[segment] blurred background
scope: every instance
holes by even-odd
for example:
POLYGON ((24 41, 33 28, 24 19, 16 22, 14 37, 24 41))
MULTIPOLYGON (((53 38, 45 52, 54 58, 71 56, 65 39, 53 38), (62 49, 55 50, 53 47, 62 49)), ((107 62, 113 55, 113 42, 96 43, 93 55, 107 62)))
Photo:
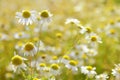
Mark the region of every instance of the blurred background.
MULTIPOLYGON (((101 30, 112 20, 113 22, 120 18, 120 0, 0 0, 0 33, 4 33, 8 35, 8 39, 6 40, 1 40, 0 38, 0 80, 6 80, 6 76, 9 77, 10 77, 13 75, 8 73, 10 72, 6 69, 11 60, 11 57, 15 54, 13 54, 15 49, 14 48, 15 44, 21 40, 16 40, 13 38, 13 34, 18 31, 22 31, 24 26, 18 23, 16 17, 15 19, 15 14, 16 12, 20 12, 23 10, 35 10, 39 12, 45 9, 49 10, 53 15, 53 21, 50 25, 50 27, 55 29, 57 30, 56 31, 51 33, 51 34, 52 35, 46 34, 46 36, 50 36, 47 40, 47 42, 45 38, 41 37, 39 38, 45 41, 49 44, 54 44, 54 37, 51 36, 53 36, 52 34, 56 33, 58 31, 57 28, 61 27, 61 29, 65 27, 64 23, 65 23, 66 18, 76 18, 80 20, 83 25, 89 25, 94 29, 92 30, 97 30, 97 28, 101 28, 101 30), (52 40, 53 42, 50 42, 48 39, 52 40)), ((120 62, 120 44, 120 38, 117 40, 110 39, 108 40, 107 41, 106 36, 102 35, 101 35, 103 39, 103 43, 101 46, 100 44, 99 53, 102 53, 96 57, 97 61, 95 65, 95 66, 100 68, 98 68, 98 72, 102 72, 102 70, 110 71, 111 73, 111 70, 114 66, 114 64, 120 62)), ((55 43, 57 44, 57 39, 55 39, 55 43)), ((34 26, 33 24, 31 28, 34 26)), ((0 37, 1 39, 1 34, 0 37)))

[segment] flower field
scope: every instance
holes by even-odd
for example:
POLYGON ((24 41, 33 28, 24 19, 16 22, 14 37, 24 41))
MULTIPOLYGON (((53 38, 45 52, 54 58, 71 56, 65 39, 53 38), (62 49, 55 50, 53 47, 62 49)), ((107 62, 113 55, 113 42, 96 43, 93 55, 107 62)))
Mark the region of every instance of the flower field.
POLYGON ((0 80, 120 80, 120 0, 22 0, 0 0, 0 58, 0 80))

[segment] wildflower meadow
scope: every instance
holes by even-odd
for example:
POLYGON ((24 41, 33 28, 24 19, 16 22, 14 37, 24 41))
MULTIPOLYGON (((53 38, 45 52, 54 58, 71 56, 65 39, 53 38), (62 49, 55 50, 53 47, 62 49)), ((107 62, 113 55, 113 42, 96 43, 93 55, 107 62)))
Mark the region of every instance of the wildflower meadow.
POLYGON ((120 80, 120 0, 0 0, 0 80, 120 80))

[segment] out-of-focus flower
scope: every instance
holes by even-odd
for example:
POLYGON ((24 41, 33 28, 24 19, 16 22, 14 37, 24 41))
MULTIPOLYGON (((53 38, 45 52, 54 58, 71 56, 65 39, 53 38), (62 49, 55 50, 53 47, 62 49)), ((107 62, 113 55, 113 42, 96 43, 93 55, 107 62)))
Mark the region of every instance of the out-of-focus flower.
POLYGON ((57 64, 53 63, 52 65, 51 63, 50 72, 51 74, 56 76, 57 75, 61 74, 60 73, 60 66, 57 64))
POLYGON ((50 63, 59 63, 60 62, 58 57, 57 56, 53 56, 51 60, 50 59, 50 63))
POLYGON ((30 36, 31 35, 24 33, 26 32, 17 32, 19 33, 15 33, 14 36, 15 39, 20 39, 29 38, 30 36))
POLYGON ((35 45, 31 42, 28 42, 24 45, 23 46, 24 56, 33 56, 37 53, 37 49, 35 45))
POLYGON ((90 66, 81 66, 81 73, 82 73, 86 75, 90 78, 92 78, 97 74, 95 70, 97 68, 90 66))
POLYGON ((40 17, 40 21, 39 21, 42 25, 44 23, 48 23, 52 21, 51 17, 53 16, 48 10, 44 10, 39 13, 40 17))
POLYGON ((40 80, 42 79, 34 78, 32 79, 35 80, 40 80))
POLYGON ((116 79, 114 80, 119 80, 120 78, 120 64, 117 65, 116 64, 114 69, 112 69, 112 73, 114 77, 115 76, 116 79))
POLYGON ((89 49, 89 51, 87 53, 88 56, 92 57, 96 56, 98 52, 97 51, 96 49, 89 49))
POLYGON ((15 73, 17 70, 19 72, 21 69, 26 70, 26 66, 27 67, 25 63, 24 64, 24 60, 28 60, 18 55, 16 55, 12 57, 11 63, 11 67, 15 73))
POLYGON ((65 24, 72 24, 79 25, 80 23, 81 22, 77 19, 72 18, 68 18, 67 20, 66 18, 65 24))
POLYGON ((3 33, 0 33, 0 41, 9 40, 8 35, 3 33))
POLYGON ((61 60, 61 63, 66 64, 69 62, 70 57, 66 55, 64 55, 61 60))
POLYGON ((73 72, 77 72, 78 70, 77 63, 78 62, 74 60, 70 60, 65 66, 69 69, 73 71, 73 72))
POLYGON ((41 63, 37 66, 37 70, 38 70, 42 71, 46 69, 46 64, 45 63, 41 63))
POLYGON ((93 33, 91 33, 90 36, 86 36, 86 41, 87 39, 89 43, 102 43, 101 39, 97 34, 93 33))
POLYGON ((106 35, 110 37, 115 38, 118 36, 116 29, 112 28, 108 29, 106 29, 106 35))
POLYGON ((32 24, 32 23, 36 21, 37 17, 36 16, 36 11, 31 10, 33 11, 25 10, 21 11, 23 12, 16 12, 16 18, 20 19, 18 21, 18 22, 24 24, 22 25, 27 25, 27 26, 32 24))
POLYGON ((97 75, 95 76, 96 80, 107 80, 109 78, 107 74, 103 73, 104 74, 97 75))

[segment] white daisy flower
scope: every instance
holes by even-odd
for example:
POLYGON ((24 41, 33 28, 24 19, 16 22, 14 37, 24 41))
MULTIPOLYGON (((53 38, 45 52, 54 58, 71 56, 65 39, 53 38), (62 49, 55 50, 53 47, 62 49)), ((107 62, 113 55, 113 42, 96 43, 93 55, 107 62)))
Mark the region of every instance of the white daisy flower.
POLYGON ((18 22, 24 24, 22 25, 27 25, 27 26, 32 24, 32 23, 36 21, 36 11, 31 10, 33 11, 25 10, 21 11, 23 12, 16 12, 16 18, 20 19, 18 21, 18 22))
POLYGON ((37 65, 37 70, 38 70, 42 71, 46 69, 46 64, 45 63, 41 63, 37 65))
POLYGON ((114 38, 117 38, 118 34, 116 30, 117 29, 111 28, 107 29, 106 28, 106 32, 105 30, 107 36, 114 38))
POLYGON ((97 74, 95 70, 97 68, 90 66, 81 66, 81 73, 82 73, 86 75, 90 78, 92 78, 97 74))
POLYGON ((88 50, 87 55, 91 57, 96 56, 98 52, 97 51, 96 49, 89 49, 89 52, 88 50))
POLYGON ((24 52, 24 56, 33 56, 37 53, 37 49, 35 45, 31 42, 27 42, 23 47, 23 49, 22 49, 24 52))
POLYGON ((31 79, 34 80, 40 80, 42 79, 36 78, 31 79))
POLYGON ((27 34, 24 32, 19 32, 14 34, 14 38, 17 39, 29 38, 31 36, 27 34))
POLYGON ((56 76, 57 75, 61 74, 60 73, 60 66, 59 65, 54 63, 55 64, 51 64, 50 71, 51 74, 56 76))
POLYGON ((116 64, 114 69, 112 69, 112 73, 114 77, 115 76, 116 79, 114 80, 120 80, 120 64, 117 65, 116 64))
POLYGON ((67 20, 66 18, 65 24, 72 24, 79 25, 80 23, 81 22, 77 19, 72 18, 68 18, 67 20))
POLYGON ((66 55, 64 55, 61 60, 61 63, 66 64, 69 62, 70 57, 66 55))
POLYGON ((77 62, 74 60, 70 60, 65 66, 69 69, 73 71, 73 73, 74 73, 78 71, 77 62))
POLYGON ((97 75, 95 76, 96 80, 107 80, 109 78, 107 74, 103 73, 104 74, 97 75))
POLYGON ((60 62, 58 57, 56 56, 52 56, 52 60, 51 58, 50 63, 59 63, 60 62))
POLYGON ((16 55, 12 57, 11 63, 11 67, 15 73, 17 70, 19 72, 21 69, 26 70, 26 66, 27 67, 25 63, 24 64, 24 60, 28 60, 18 55, 16 55))
POLYGON ((7 34, 1 33, 0 34, 0 41, 8 40, 9 39, 7 34))
POLYGON ((47 23, 51 22, 52 20, 51 16, 52 18, 53 15, 47 10, 44 10, 39 13, 40 17, 40 21, 39 19, 40 24, 47 23))
POLYGON ((92 44, 97 43, 102 43, 101 39, 97 34, 93 33, 91 33, 90 36, 86 36, 86 41, 87 39, 89 43, 94 43, 92 44))

